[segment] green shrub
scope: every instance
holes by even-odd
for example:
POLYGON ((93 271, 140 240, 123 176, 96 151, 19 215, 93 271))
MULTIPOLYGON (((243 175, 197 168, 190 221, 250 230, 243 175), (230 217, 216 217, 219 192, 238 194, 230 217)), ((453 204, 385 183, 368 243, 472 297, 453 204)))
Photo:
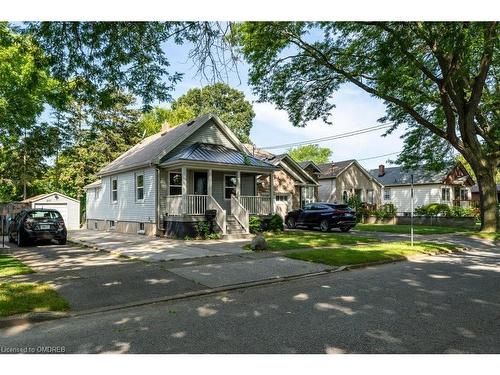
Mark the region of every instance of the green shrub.
POLYGON ((262 222, 260 218, 256 216, 251 216, 249 220, 249 229, 252 234, 258 233, 262 231, 262 222))
POLYGON ((279 214, 275 214, 270 218, 268 226, 268 230, 275 232, 279 231, 283 231, 284 227, 283 219, 279 214))
POLYGON ((473 217, 477 218, 479 215, 479 210, 475 208, 469 207, 465 207, 455 206, 451 207, 446 204, 433 203, 425 206, 420 206, 415 209, 415 214, 419 215, 428 216, 434 216, 457 217, 473 217))
POLYGON ((397 212, 396 206, 395 205, 391 203, 387 203, 382 206, 383 208, 384 214, 384 218, 393 218, 396 216, 397 212))
POLYGON ((195 228, 196 234, 196 238, 201 239, 206 239, 211 235, 210 230, 210 225, 208 222, 204 221, 199 221, 201 222, 196 223, 195 228))

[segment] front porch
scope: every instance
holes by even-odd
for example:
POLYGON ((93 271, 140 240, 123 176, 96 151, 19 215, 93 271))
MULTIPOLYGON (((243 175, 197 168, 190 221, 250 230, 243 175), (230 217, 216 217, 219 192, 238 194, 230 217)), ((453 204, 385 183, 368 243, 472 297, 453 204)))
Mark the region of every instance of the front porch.
POLYGON ((159 201, 161 222, 165 224, 165 233, 177 232, 181 234, 190 233, 197 222, 205 220, 206 210, 216 210, 216 216, 214 221, 223 235, 249 233, 249 215, 269 215, 275 213, 273 182, 264 194, 257 186, 260 175, 269 176, 273 181, 273 171, 247 167, 218 166, 213 169, 191 164, 178 167, 164 168, 160 170, 160 197, 159 201))

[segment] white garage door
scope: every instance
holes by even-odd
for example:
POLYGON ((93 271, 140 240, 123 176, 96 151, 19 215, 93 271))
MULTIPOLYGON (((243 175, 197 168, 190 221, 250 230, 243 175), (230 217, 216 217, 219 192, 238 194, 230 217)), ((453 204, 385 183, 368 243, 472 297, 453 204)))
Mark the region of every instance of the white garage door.
POLYGON ((60 204, 42 203, 35 203, 35 208, 41 208, 52 209, 56 210, 61 214, 66 225, 68 225, 69 222, 68 217, 68 213, 67 204, 65 203, 60 204))

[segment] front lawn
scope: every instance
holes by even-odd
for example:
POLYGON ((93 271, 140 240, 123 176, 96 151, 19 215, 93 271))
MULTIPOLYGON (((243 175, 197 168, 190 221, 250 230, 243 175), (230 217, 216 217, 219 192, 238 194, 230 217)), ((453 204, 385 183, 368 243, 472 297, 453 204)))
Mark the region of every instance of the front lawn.
MULTIPOLYGON (((393 233, 410 234, 411 225, 376 224, 362 224, 360 223, 356 225, 356 229, 363 231, 384 232, 393 233)), ((468 234, 474 231, 469 228, 452 227, 432 226, 414 225, 414 234, 427 235, 439 234, 462 233, 468 234)))
POLYGON ((288 253, 284 256, 294 259, 302 260, 336 266, 357 264, 382 261, 404 259, 409 256, 420 254, 429 254, 429 255, 453 251, 457 247, 449 244, 441 244, 425 242, 415 242, 412 248, 409 242, 391 242, 389 243, 382 243, 357 246, 353 248, 335 248, 319 249, 288 253))
POLYGON ((15 258, 11 256, 3 254, 0 254, 0 277, 10 276, 24 274, 33 273, 33 270, 15 258))
POLYGON ((50 286, 46 284, 26 283, 5 282, 0 284, 0 316, 7 316, 15 314, 31 312, 61 311, 65 311, 69 310, 69 304, 50 286))
MULTIPOLYGON (((283 250, 318 247, 323 247, 335 245, 355 245, 361 243, 365 243, 378 242, 378 239, 371 237, 353 235, 349 233, 328 233, 304 231, 284 231, 286 232, 274 233, 265 233, 264 236, 268 243, 268 250, 283 250)), ((250 245, 245 245, 244 249, 250 249, 250 245)))

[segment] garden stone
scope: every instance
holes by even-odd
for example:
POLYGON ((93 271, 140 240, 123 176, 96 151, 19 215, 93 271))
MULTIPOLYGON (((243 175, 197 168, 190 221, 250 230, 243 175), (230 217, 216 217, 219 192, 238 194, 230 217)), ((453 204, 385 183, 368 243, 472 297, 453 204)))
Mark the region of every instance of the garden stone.
POLYGON ((262 250, 267 250, 268 246, 266 239, 261 235, 256 235, 258 236, 254 237, 251 243, 251 249, 255 251, 262 250))

